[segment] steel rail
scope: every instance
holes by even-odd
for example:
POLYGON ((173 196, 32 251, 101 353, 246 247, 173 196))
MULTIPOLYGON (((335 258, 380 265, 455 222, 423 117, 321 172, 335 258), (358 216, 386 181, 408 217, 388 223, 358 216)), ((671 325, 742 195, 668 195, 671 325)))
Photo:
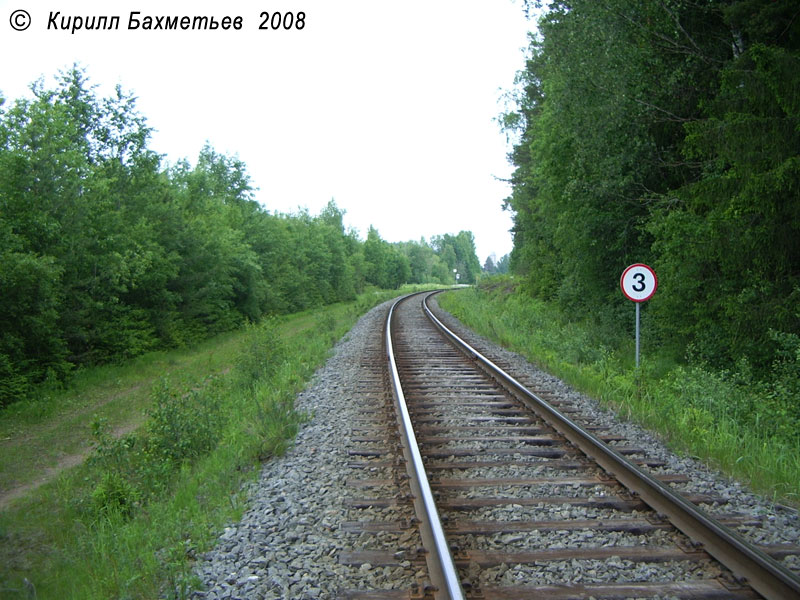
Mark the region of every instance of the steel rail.
POLYGON ((434 597, 438 600, 464 600, 464 594, 438 512, 419 449, 403 391, 394 355, 391 328, 395 307, 400 303, 417 294, 411 294, 397 300, 390 309, 385 325, 385 343, 403 448, 414 494, 414 502, 417 513, 425 516, 420 525, 420 532, 427 550, 426 559, 430 573, 432 584, 437 588, 434 592, 434 597))
POLYGON ((505 387, 514 393, 546 421, 650 507, 666 516, 676 527, 693 540, 703 545, 705 550, 768 600, 785 600, 800 597, 800 578, 775 560, 734 532, 714 519, 692 502, 684 498, 625 458, 602 441, 544 401, 446 327, 431 311, 427 303, 433 292, 423 299, 423 309, 434 325, 457 347, 505 387))

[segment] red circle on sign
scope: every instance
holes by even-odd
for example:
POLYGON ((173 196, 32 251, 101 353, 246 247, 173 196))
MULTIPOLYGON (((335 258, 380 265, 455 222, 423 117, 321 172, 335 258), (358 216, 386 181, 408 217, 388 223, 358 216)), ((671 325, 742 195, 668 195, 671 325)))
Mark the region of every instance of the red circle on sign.
POLYGON ((647 265, 640 263, 636 263, 631 265, 624 270, 620 279, 620 287, 624 295, 630 300, 634 302, 643 302, 651 298, 655 292, 658 286, 658 279, 653 269, 647 265))

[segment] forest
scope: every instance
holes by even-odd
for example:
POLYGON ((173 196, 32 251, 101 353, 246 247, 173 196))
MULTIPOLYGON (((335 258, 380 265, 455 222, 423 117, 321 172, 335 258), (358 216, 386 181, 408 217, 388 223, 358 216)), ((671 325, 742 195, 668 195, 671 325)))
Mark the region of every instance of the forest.
POLYGON ((171 164, 148 146, 151 132, 132 95, 118 86, 113 94, 101 98, 82 67, 75 66, 60 73, 51 88, 41 80, 31 85, 32 97, 8 102, 0 100, 0 408, 25 397, 36 383, 65 381, 75 368, 125 359, 156 349, 189 345, 214 334, 260 319, 351 299, 370 285, 390 290, 404 283, 455 283, 455 268, 462 283, 473 283, 481 270, 471 231, 435 236, 429 241, 388 243, 371 227, 364 241, 343 223, 344 213, 332 199, 319 215, 273 213, 256 201, 245 165, 239 158, 220 155, 209 144, 201 150, 194 166, 184 159, 171 164))
MULTIPOLYGON (((652 345, 682 360, 768 379, 776 370, 800 398, 800 112, 800 6, 795 0, 603 0, 550 1, 531 40, 525 67, 510 94, 512 108, 500 117, 512 142, 512 192, 505 202, 514 219, 511 268, 527 295, 553 302, 572 315, 585 315, 608 330, 633 331, 632 306, 620 293, 619 278, 626 266, 639 261, 653 266, 660 280, 657 294, 643 305, 643 322, 652 345)), ((543 8, 542 2, 526 2, 530 13, 543 8)), ((800 417, 800 406, 793 406, 794 418, 800 417)))

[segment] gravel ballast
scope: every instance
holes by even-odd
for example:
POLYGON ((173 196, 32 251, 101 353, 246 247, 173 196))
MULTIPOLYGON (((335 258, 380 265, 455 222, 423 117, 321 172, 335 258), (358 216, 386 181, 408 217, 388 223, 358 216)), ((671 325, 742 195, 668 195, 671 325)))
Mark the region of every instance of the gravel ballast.
MULTIPOLYGON (((352 567, 339 564, 339 555, 358 542, 341 528, 350 517, 344 501, 354 493, 345 484, 353 475, 348 453, 354 420, 360 415, 359 384, 362 380, 361 360, 380 331, 388 307, 386 303, 369 311, 337 345, 333 356, 318 370, 309 386, 296 398, 296 408, 311 415, 301 427, 294 445, 282 456, 265 462, 258 480, 248 487, 248 509, 241 520, 226 527, 214 549, 201 556, 194 570, 204 586, 191 597, 213 599, 333 599, 347 589, 406 588, 414 581, 413 569, 406 565, 395 568, 352 567)), ((621 422, 590 399, 575 392, 555 378, 535 368, 520 357, 466 331, 450 316, 445 323, 482 351, 501 358, 514 369, 513 374, 528 385, 550 389, 567 396, 574 405, 580 407, 584 417, 600 420, 602 425, 643 447, 649 456, 666 460, 665 472, 681 472, 690 476, 692 493, 711 493, 731 499, 729 503, 712 510, 762 516, 769 527, 748 529, 740 532, 761 544, 799 543, 800 525, 796 511, 769 503, 693 460, 672 454, 655 436, 630 423, 621 422)))
MULTIPOLYGON (((595 400, 574 390, 560 380, 530 364, 524 357, 505 349, 478 335, 461 324, 455 317, 438 307, 434 299, 431 304, 436 307, 436 314, 444 324, 477 350, 506 365, 511 374, 530 389, 546 390, 579 409, 579 413, 569 417, 603 427, 608 434, 624 436, 626 440, 622 445, 633 444, 642 449, 647 458, 663 460, 666 466, 657 468, 658 473, 685 474, 690 483, 674 484, 675 489, 684 494, 708 494, 726 499, 728 503, 703 505, 703 509, 711 513, 736 514, 763 518, 764 527, 741 527, 736 530, 754 544, 800 544, 800 520, 797 509, 773 503, 747 490, 744 485, 727 477, 695 459, 674 453, 653 433, 631 422, 622 420, 595 400)), ((784 561, 788 567, 799 573, 797 557, 789 557, 784 561)))

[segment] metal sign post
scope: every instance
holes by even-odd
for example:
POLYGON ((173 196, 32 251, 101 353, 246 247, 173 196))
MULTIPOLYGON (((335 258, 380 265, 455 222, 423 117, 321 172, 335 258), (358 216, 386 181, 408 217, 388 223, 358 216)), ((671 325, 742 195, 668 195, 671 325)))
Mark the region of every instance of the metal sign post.
POLYGON ((636 322, 635 326, 636 338, 636 368, 638 371, 640 359, 640 304, 652 297, 658 286, 658 280, 653 269, 647 265, 639 263, 628 266, 624 271, 620 279, 620 286, 623 293, 627 298, 636 304, 636 322))

